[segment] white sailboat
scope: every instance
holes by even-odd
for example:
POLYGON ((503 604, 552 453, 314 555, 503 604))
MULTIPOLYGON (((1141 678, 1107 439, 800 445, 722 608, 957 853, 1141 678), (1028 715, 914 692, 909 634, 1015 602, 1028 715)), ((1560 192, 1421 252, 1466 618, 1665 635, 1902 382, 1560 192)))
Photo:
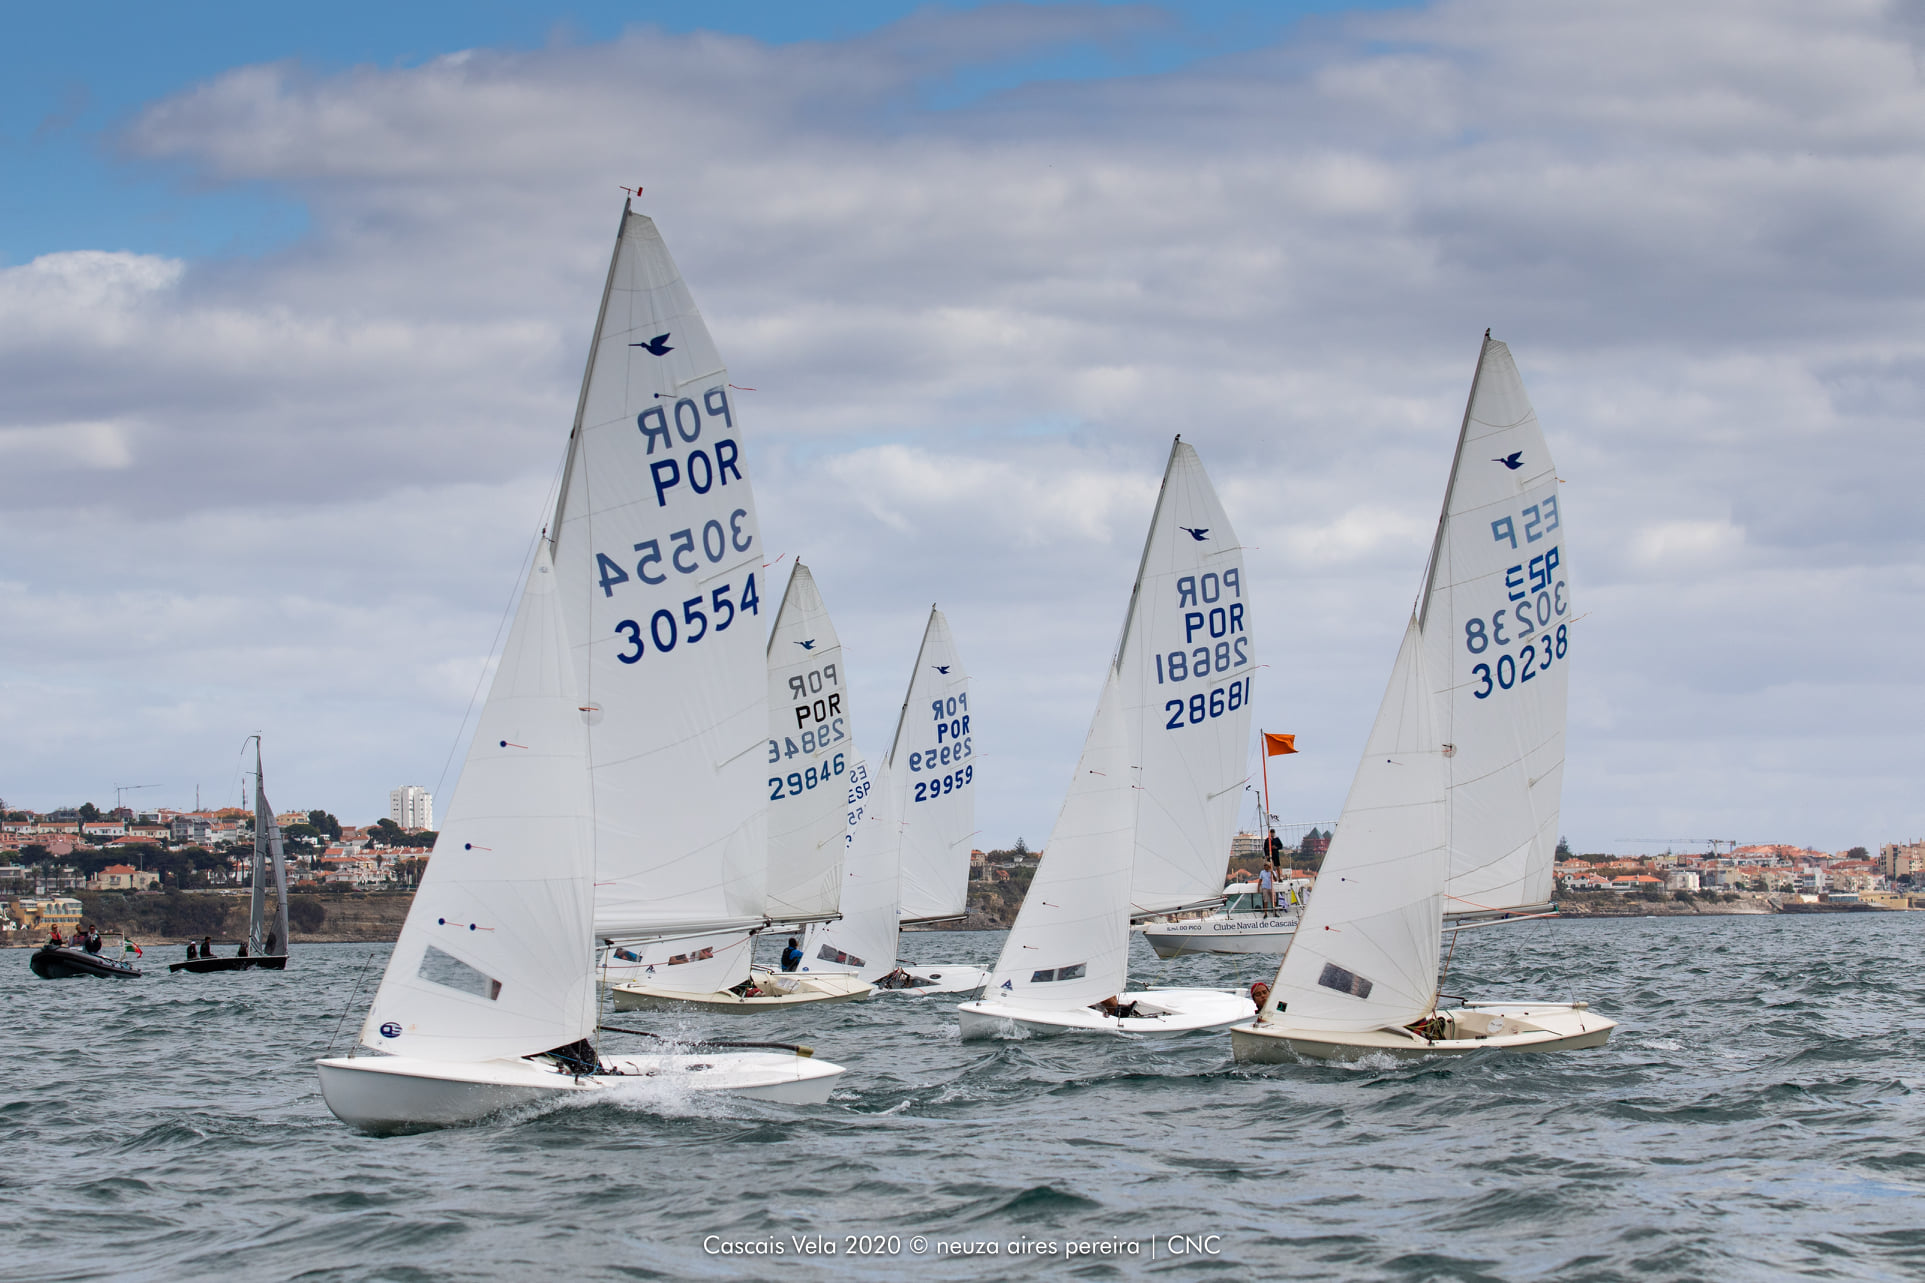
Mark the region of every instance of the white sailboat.
POLYGON ((1494 1002, 1440 1008, 1438 965, 1447 914, 1501 916, 1533 909, 1549 898, 1559 816, 1572 610, 1558 481, 1543 435, 1507 347, 1485 335, 1423 587, 1343 815, 1302 921, 1258 1020, 1231 1030, 1237 1060, 1457 1054, 1484 1048, 1551 1050, 1603 1045, 1616 1025, 1583 1003, 1494 1002))
MULTIPOLYGON (((846 828, 845 805, 854 750, 842 647, 810 570, 798 560, 793 568, 767 644, 765 656, 771 721, 767 731, 766 796, 768 810, 766 918, 773 923, 804 924, 834 917, 840 910, 846 828)), ((603 969, 616 1010, 697 1010, 718 1014, 744 1014, 816 1003, 861 1000, 874 992, 870 985, 844 976, 826 976, 806 982, 799 976, 753 965, 754 931, 737 931, 610 950, 603 969)))
POLYGON ((767 688, 758 618, 762 551, 725 369, 653 223, 625 206, 569 447, 558 510, 538 548, 445 825, 361 1030, 361 1045, 380 1054, 317 1061, 325 1101, 344 1122, 376 1131, 467 1123, 510 1106, 603 1091, 640 1075, 690 1091, 723 1090, 790 1102, 821 1102, 841 1069, 801 1053, 599 1056, 595 944, 741 929, 764 920, 766 807, 756 752, 767 738, 767 688))
POLYGON ((975 741, 969 706, 969 679, 944 616, 933 604, 887 760, 863 768, 862 780, 849 793, 850 840, 840 921, 812 926, 804 942, 800 970, 827 984, 832 976, 862 977, 884 994, 979 996, 988 980, 989 968, 966 964, 903 961, 898 927, 958 920, 966 910, 970 839, 974 836, 975 741))
POLYGON ((1173 445, 1117 651, 1061 813, 995 969, 985 999, 959 1007, 963 1038, 1070 1032, 1172 1034, 1226 1026, 1255 1013, 1249 998, 1221 990, 1173 989, 1125 993, 1131 917, 1194 907, 1220 897, 1246 768, 1254 655, 1240 546, 1196 453, 1179 439, 1173 445))

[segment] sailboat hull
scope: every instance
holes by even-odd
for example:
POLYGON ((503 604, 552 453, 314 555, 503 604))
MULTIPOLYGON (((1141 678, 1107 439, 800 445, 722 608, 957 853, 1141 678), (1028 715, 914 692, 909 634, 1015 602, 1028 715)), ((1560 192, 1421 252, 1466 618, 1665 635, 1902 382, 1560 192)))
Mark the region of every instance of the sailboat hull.
POLYGON ((371 1133, 388 1134, 470 1124, 515 1108, 594 1096, 640 1080, 691 1092, 719 1092, 788 1104, 824 1104, 843 1067, 806 1057, 776 1052, 619 1057, 603 1061, 619 1072, 579 1078, 551 1066, 529 1060, 502 1059, 476 1063, 456 1063, 392 1056, 332 1058, 316 1061, 323 1095, 330 1110, 346 1124, 371 1133))
MULTIPOLYGON (((866 1000, 874 991, 874 987, 856 980, 855 985, 835 984, 828 989, 806 987, 800 983, 787 992, 762 994, 749 998, 732 992, 694 993, 653 987, 634 982, 611 985, 609 991, 614 1009, 618 1011, 699 1011, 712 1014, 746 1015, 825 1003, 837 1003, 866 1000)), ((824 976, 824 980, 837 980, 841 978, 824 976)))
POLYGON ((937 964, 910 966, 905 964, 902 970, 908 973, 908 980, 897 985, 877 985, 877 992, 903 996, 941 996, 980 998, 987 986, 991 969, 969 965, 937 964))
POLYGON ((1169 1037, 1193 1032, 1225 1028, 1251 1018, 1256 1009, 1250 998, 1238 993, 1219 990, 1158 989, 1123 994, 1123 1005, 1136 1004, 1142 1014, 1135 1017, 1112 1017, 1087 1006, 1059 1010, 1039 1009, 989 1000, 961 1004, 958 1009, 963 1040, 1002 1038, 1023 1038, 1069 1034, 1094 1034, 1169 1037))
POLYGON ((287 955, 263 955, 261 956, 200 958, 169 964, 170 973, 185 972, 195 974, 201 974, 259 969, 284 970, 287 962, 287 955))
POLYGON ((1462 1055, 1480 1051, 1567 1051, 1605 1046, 1618 1022, 1588 1010, 1588 1004, 1479 1003, 1437 1012, 1446 1036, 1429 1039, 1402 1027, 1357 1032, 1313 1030, 1289 1026, 1282 1016, 1230 1028, 1234 1060, 1240 1063, 1289 1063, 1305 1060, 1355 1060, 1376 1056, 1406 1059, 1462 1055))

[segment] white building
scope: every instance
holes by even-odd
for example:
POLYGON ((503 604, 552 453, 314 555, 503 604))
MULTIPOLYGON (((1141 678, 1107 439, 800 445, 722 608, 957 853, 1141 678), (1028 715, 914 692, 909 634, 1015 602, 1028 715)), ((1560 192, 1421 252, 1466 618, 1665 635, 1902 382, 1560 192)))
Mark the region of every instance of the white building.
POLYGON ((405 830, 430 829, 434 828, 432 795, 423 787, 414 784, 391 790, 389 818, 405 830))

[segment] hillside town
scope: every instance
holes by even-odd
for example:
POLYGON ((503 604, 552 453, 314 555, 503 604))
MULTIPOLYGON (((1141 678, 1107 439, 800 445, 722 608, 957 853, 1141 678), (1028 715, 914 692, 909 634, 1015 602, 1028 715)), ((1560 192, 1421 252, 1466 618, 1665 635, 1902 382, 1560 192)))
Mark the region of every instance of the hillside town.
MULTIPOLYGON (((105 810, 89 803, 42 813, 0 808, 0 898, 5 904, 0 931, 39 934, 78 922, 83 910, 80 893, 242 892, 250 885, 255 819, 251 808, 233 807, 194 810, 113 808, 105 810)), ((435 840, 431 794, 413 784, 390 791, 389 814, 366 825, 347 825, 322 809, 276 813, 288 862, 290 892, 407 891, 417 884, 435 840)))
MULTIPOLYGON (((254 829, 253 811, 238 806, 196 810, 112 808, 84 804, 41 813, 0 808, 0 934, 37 939, 50 928, 70 929, 84 914, 80 893, 160 894, 191 891, 238 894, 250 885, 254 829)), ((1925 839, 1829 852, 1786 844, 1705 843, 1705 850, 1636 855, 1576 854, 1560 842, 1555 869, 1558 895, 1584 903, 1589 912, 1608 911, 1613 899, 1735 904, 1770 912, 1803 905, 1895 909, 1925 908, 1925 839)), ((432 795, 411 784, 390 791, 388 815, 364 825, 343 824, 325 809, 277 813, 288 859, 291 893, 409 892, 417 885, 435 841, 432 795)), ((1019 838, 1012 847, 970 853, 970 915, 958 927, 990 929, 1009 925, 1041 857, 1019 838)), ((1331 841, 1333 823, 1285 829, 1282 878, 1313 882, 1331 841)), ((1242 831, 1233 839, 1228 882, 1254 880, 1262 863, 1263 834, 1242 831)))

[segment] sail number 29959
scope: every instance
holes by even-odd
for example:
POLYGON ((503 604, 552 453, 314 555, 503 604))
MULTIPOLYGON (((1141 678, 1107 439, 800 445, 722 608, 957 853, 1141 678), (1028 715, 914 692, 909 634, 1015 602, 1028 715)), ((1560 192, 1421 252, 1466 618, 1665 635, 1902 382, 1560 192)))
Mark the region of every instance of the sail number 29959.
POLYGON ((680 620, 669 608, 654 611, 646 627, 634 619, 625 619, 615 625, 614 632, 625 638, 632 649, 615 655, 624 665, 640 662, 647 650, 646 639, 658 653, 669 653, 679 645, 698 644, 710 635, 725 631, 733 624, 738 613, 759 615, 759 596, 752 572, 742 587, 739 598, 732 598, 733 587, 725 583, 706 595, 699 594, 681 603, 680 620))
POLYGON ((1195 726, 1243 708, 1249 701, 1252 678, 1247 676, 1239 680, 1192 695, 1187 699, 1173 699, 1165 702, 1164 711, 1169 714, 1165 729, 1180 729, 1185 726, 1195 726))

